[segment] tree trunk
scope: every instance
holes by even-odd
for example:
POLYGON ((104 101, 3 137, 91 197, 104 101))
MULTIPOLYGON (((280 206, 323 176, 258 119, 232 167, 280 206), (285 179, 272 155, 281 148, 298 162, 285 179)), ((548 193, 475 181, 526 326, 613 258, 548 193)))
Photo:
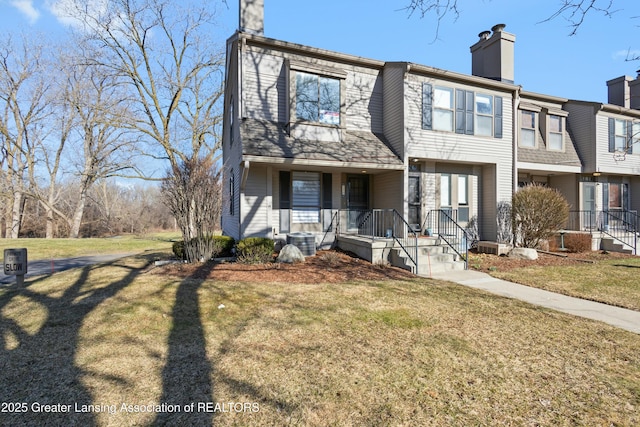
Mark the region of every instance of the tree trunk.
POLYGON ((22 215, 24 205, 23 202, 24 196, 22 192, 15 192, 14 195, 13 206, 11 214, 10 228, 7 233, 8 238, 17 239, 19 235, 21 225, 22 215))
POLYGON ((86 199, 86 193, 83 189, 80 194, 72 219, 70 226, 69 238, 79 238, 79 234, 85 207, 86 199))

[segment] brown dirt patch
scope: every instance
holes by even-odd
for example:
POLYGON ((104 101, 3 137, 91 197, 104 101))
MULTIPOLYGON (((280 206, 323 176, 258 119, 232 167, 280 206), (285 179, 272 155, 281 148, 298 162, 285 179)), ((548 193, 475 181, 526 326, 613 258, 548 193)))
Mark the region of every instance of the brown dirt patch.
POLYGON ((224 281, 284 283, 339 283, 357 280, 407 280, 417 278, 408 271, 387 265, 374 265, 351 254, 338 251, 318 251, 316 255, 307 257, 304 263, 288 264, 275 262, 264 264, 244 264, 233 262, 214 262, 187 264, 174 264, 154 269, 156 274, 224 281))
POLYGON ((613 259, 618 259, 633 258, 633 255, 612 252, 598 251, 593 252, 571 253, 566 252, 550 254, 542 252, 537 253, 539 256, 537 260, 528 260, 516 259, 505 256, 499 256, 474 252, 470 254, 469 268, 480 271, 489 272, 495 269, 499 271, 506 271, 517 268, 533 266, 567 266, 579 264, 590 263, 613 259))

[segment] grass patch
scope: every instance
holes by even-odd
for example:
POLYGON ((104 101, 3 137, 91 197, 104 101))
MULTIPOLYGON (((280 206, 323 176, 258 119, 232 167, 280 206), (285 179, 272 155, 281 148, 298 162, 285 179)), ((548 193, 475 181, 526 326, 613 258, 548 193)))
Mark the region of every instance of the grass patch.
POLYGON ((599 323, 524 304, 471 289, 430 280, 297 284, 267 284, 194 280, 144 273, 143 268, 156 254, 146 254, 112 263, 27 281, 25 289, 5 288, 0 291, 0 325, 4 339, 0 348, 0 402, 117 405, 115 413, 24 413, 2 414, 8 425, 148 425, 152 424, 195 425, 433 425, 639 425, 640 421, 640 336, 599 323), (185 404, 239 402, 257 404, 260 412, 123 412, 120 405, 185 404))
POLYGON ((38 238, 0 239, 0 251, 9 248, 27 248, 29 260, 65 258, 89 255, 120 253, 136 253, 148 250, 171 249, 171 240, 181 237, 177 233, 156 233, 142 236, 127 235, 107 238, 64 239, 42 239, 38 238))
POLYGON ((593 263, 582 263, 569 266, 533 266, 511 269, 507 271, 490 271, 493 276, 510 281, 572 296, 610 304, 634 310, 640 310, 640 281, 637 277, 640 273, 640 257, 598 260, 593 263))

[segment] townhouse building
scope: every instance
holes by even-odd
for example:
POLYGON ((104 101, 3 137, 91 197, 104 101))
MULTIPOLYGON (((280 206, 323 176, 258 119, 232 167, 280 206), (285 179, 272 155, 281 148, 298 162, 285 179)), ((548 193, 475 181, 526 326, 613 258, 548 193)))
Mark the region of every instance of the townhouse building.
MULTIPOLYGON (((224 188, 223 232, 237 239, 259 235, 286 243, 288 236, 303 232, 317 244, 334 242, 371 260, 393 256, 392 246, 413 246, 407 235, 435 235, 445 218, 457 230, 473 226, 480 240, 495 240, 499 231, 496 219, 499 202, 509 202, 518 187, 533 181, 559 189, 575 211, 598 212, 606 208, 629 212, 640 208, 640 149, 637 145, 640 113, 627 95, 639 89, 638 79, 622 78, 609 82, 611 105, 586 102, 527 92, 514 83, 514 35, 505 31, 504 24, 482 32, 471 48, 471 76, 408 62, 385 62, 264 37, 264 2, 240 0, 240 29, 228 39, 223 134, 224 188), (383 246, 375 256, 370 242, 365 250, 354 243, 361 235, 383 246)), ((592 225, 581 216, 574 228, 583 229, 592 225)), ((456 245, 468 237, 464 233, 454 238, 456 245)), ((416 265, 418 248, 410 257, 416 265)), ((439 232, 443 237, 456 232, 439 232)))

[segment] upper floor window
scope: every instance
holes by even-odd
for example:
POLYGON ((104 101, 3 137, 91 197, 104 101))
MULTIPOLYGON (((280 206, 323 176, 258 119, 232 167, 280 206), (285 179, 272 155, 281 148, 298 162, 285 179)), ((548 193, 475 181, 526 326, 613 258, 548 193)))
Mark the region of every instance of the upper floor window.
POLYGON ((336 125, 340 125, 340 80, 338 79, 311 74, 298 71, 296 75, 296 115, 298 120, 302 120, 326 124, 336 125))
POLYGON ((631 148, 630 146, 631 153, 640 153, 640 122, 635 122, 637 123, 633 123, 632 127, 631 144, 631 148))
POLYGON ((640 125, 629 120, 609 118, 608 124, 609 138, 609 152, 622 151, 633 152, 634 148, 636 150, 640 149, 640 147, 634 147, 635 144, 640 141, 640 125))
POLYGON ((547 148, 551 150, 563 150, 563 132, 562 117, 557 115, 548 115, 548 135, 547 148))
POLYGON ((484 94, 475 94, 475 105, 476 121, 477 125, 475 134, 478 135, 489 136, 493 136, 493 96, 484 94))
POLYGON ((448 88, 435 87, 433 98, 433 129, 438 130, 453 131, 453 120, 454 116, 453 109, 453 93, 452 89, 448 88))
POLYGON ((522 110, 520 113, 520 121, 521 125, 520 140, 520 146, 533 148, 536 147, 536 118, 537 114, 532 111, 526 111, 522 110))
POLYGON ((439 130, 471 135, 490 136, 497 138, 502 138, 502 97, 458 89, 454 90, 450 88, 438 86, 434 87, 428 83, 423 83, 422 104, 423 111, 422 120, 422 128, 429 130, 439 130))

